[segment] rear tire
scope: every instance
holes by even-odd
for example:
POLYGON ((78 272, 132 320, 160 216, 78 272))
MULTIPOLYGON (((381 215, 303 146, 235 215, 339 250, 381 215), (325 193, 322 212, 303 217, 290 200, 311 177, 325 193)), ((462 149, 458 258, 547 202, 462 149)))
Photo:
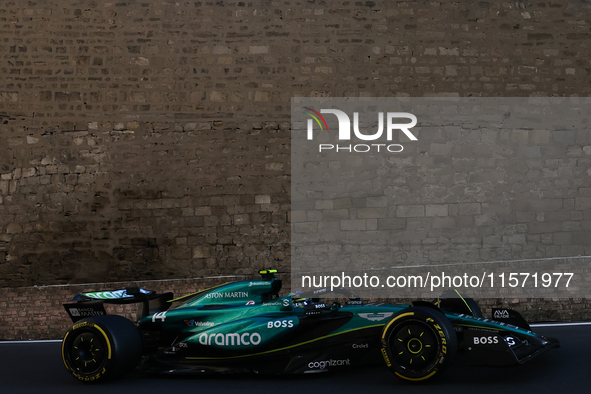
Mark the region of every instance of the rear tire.
POLYGON ((386 324, 382 333, 381 344, 381 351, 387 366, 397 376, 408 381, 422 381, 443 373, 450 365, 457 350, 457 338, 452 324, 442 313, 427 307, 410 307, 399 312, 386 324))
POLYGON ((114 315, 104 315, 81 320, 72 326, 65 334, 62 345, 62 357, 65 366, 72 376, 81 381, 88 382, 95 382, 118 378, 131 371, 138 363, 141 357, 143 349, 142 337, 136 326, 126 318, 114 315))

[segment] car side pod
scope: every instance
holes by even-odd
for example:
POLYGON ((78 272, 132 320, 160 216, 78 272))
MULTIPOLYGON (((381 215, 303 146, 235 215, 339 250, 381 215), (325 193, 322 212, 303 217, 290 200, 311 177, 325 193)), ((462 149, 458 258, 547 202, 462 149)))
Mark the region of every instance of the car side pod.
POLYGON ((433 308, 417 306, 404 309, 393 316, 389 322, 384 326, 381 339, 381 352, 387 366, 396 376, 409 381, 420 381, 429 379, 444 372, 450 365, 457 351, 457 338, 453 326, 444 314, 433 308))
POLYGON ((62 357, 65 367, 72 376, 80 381, 87 382, 98 382, 118 378, 129 372, 138 365, 143 351, 143 343, 141 334, 135 325, 126 318, 115 315, 102 315, 79 320, 65 334, 62 344, 62 357))

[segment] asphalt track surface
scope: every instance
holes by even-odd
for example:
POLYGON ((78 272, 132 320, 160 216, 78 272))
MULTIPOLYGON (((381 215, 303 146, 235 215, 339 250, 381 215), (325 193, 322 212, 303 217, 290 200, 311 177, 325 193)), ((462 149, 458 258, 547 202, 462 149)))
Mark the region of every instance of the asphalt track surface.
POLYGON ((0 343, 0 393, 89 393, 113 394, 124 393, 237 393, 276 393, 281 394, 300 393, 397 393, 428 394, 441 393, 468 393, 472 394, 505 393, 536 394, 540 393, 565 394, 591 393, 591 323, 575 325, 546 325, 534 327, 534 331, 558 338, 561 342, 561 348, 553 349, 524 365, 511 368, 476 368, 466 367, 465 360, 460 353, 451 368, 439 378, 419 384, 405 382, 391 374, 384 366, 349 368, 321 374, 281 376, 240 375, 182 376, 149 376, 136 372, 116 381, 95 385, 86 385, 78 382, 66 372, 61 359, 59 342, 13 343, 0 343))

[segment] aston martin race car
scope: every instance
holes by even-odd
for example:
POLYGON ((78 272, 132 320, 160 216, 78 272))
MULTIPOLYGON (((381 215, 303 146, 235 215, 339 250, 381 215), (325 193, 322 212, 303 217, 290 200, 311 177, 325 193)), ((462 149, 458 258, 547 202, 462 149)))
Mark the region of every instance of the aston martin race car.
POLYGON ((458 348, 465 349, 470 365, 502 366, 519 365, 552 348, 560 347, 558 340, 535 334, 525 320, 515 311, 508 309, 493 309, 493 319, 483 318, 477 303, 451 290, 432 302, 416 301, 409 305, 365 303, 347 289, 322 289, 280 297, 281 283, 273 270, 262 270, 262 279, 227 283, 174 299, 172 293, 160 294, 136 287, 118 290, 80 293, 64 306, 74 324, 65 334, 62 345, 62 357, 66 368, 73 377, 84 382, 94 382, 117 378, 137 367, 146 372, 181 373, 249 372, 277 374, 286 373, 317 373, 339 368, 377 362, 384 365, 400 378, 411 381, 421 381, 435 377, 445 371, 452 362, 458 348), (139 303, 139 321, 135 323, 121 316, 105 314, 104 303, 120 304, 139 303), (321 297, 331 291, 347 301, 327 303, 321 301, 321 297))

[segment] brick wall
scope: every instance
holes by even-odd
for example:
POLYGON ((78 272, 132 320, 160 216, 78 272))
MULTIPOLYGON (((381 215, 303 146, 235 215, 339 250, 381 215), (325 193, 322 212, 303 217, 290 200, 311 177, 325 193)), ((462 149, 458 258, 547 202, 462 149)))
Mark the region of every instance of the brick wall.
MULTIPOLYGON (((61 339, 72 323, 61 304, 70 302, 73 296, 81 292, 120 289, 129 286, 138 286, 161 293, 172 291, 177 297, 229 281, 255 279, 251 274, 243 276, 232 276, 189 279, 99 283, 72 285, 62 285, 8 288, 0 288, 0 340, 61 339)), ((479 304, 486 318, 492 316, 492 307, 517 309, 529 321, 566 321, 591 319, 591 306, 585 299, 516 299, 491 299, 481 300, 479 304)), ((138 309, 137 304, 125 305, 112 305, 106 304, 105 309, 108 314, 118 314, 135 321, 138 309)), ((410 303, 412 299, 400 299, 396 303, 410 303)), ((289 275, 279 275, 280 279, 289 282, 289 275)), ((288 294, 283 290, 282 295, 288 294)))
POLYGON ((284 269, 289 254, 287 212, 289 208, 288 178, 282 170, 267 169, 270 160, 288 160, 288 134, 278 126, 260 125, 247 132, 210 123, 193 123, 158 127, 144 122, 128 122, 103 128, 91 124, 89 130, 64 132, 30 132, 25 135, 17 129, 4 131, 3 137, 8 137, 8 145, 4 148, 12 166, 3 171, 1 183, 6 192, 0 205, 2 234, 0 272, 2 285, 14 286, 118 280, 190 277, 223 273, 251 273, 254 267, 277 265, 284 269))
MULTIPOLYGON (((289 1, 106 1, 41 0, 37 1, 2 1, 0 8, 0 286, 14 288, 37 285, 159 279, 245 273, 269 264, 289 271, 290 98, 296 96, 589 96, 590 6, 584 2, 540 2, 289 1)), ((568 249, 569 237, 561 237, 560 248, 568 249)), ((585 208, 582 219, 589 220, 590 210, 585 208)))
MULTIPOLYGON (((9 288, 0 288, 0 307, 3 312, 0 316, 0 340, 55 339, 61 338, 72 323, 62 305, 64 303, 70 302, 75 295, 82 292, 92 291, 121 289, 130 286, 138 286, 161 293, 172 291, 177 296, 188 294, 219 284, 235 280, 245 280, 247 276, 219 277, 210 278, 148 281, 140 282, 117 282, 71 285, 61 285, 9 288)), ((134 321, 137 320, 138 304, 120 305, 105 304, 105 310, 107 314, 116 314, 124 316, 134 321)))

